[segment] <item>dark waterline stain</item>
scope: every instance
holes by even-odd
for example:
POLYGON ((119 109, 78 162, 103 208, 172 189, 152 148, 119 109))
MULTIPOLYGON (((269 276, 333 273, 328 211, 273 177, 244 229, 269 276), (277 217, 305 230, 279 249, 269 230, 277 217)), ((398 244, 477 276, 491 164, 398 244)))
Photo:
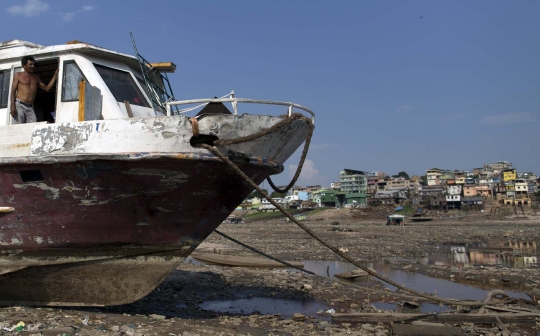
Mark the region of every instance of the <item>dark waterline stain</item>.
POLYGON ((325 311, 331 308, 325 303, 313 300, 300 300, 280 299, 255 297, 253 298, 227 300, 205 301, 198 306, 204 310, 209 310, 222 313, 242 314, 244 315, 256 313, 265 314, 278 314, 285 317, 290 317, 295 313, 300 313, 307 316, 313 316, 322 311, 325 311))

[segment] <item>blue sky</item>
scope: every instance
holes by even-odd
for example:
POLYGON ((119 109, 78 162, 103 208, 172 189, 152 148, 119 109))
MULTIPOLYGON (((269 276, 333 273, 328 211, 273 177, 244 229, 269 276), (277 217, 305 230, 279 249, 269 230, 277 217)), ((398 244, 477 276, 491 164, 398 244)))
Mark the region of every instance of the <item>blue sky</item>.
MULTIPOLYGON (((177 99, 203 98, 224 95, 234 88, 237 97, 292 101, 309 107, 317 113, 316 129, 306 169, 299 183, 304 184, 327 184, 338 179, 339 171, 343 168, 385 172, 391 175, 403 170, 411 174, 423 174, 427 168, 468 169, 499 160, 510 160, 519 170, 539 173, 540 77, 540 1, 333 1, 210 1, 4 0, 1 14, 4 25, 0 40, 21 39, 44 45, 61 44, 75 39, 127 53, 133 53, 129 32, 133 32, 140 52, 150 61, 171 61, 177 64, 177 72, 170 77, 177 99)), ((275 179, 278 183, 286 183, 298 158, 298 153, 286 163, 286 172, 275 179)), ((253 107, 241 105, 241 112, 256 112, 253 107)))

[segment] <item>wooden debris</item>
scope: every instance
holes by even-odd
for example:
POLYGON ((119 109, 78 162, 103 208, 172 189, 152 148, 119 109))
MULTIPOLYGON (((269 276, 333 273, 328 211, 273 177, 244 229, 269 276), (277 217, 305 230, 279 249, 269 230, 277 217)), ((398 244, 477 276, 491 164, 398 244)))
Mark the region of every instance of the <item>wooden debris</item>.
POLYGON ((510 308, 506 307, 490 306, 485 306, 481 309, 488 309, 498 311, 516 313, 524 313, 524 312, 532 314, 538 317, 540 317, 540 311, 536 310, 537 311, 533 310, 519 307, 514 307, 510 308))
POLYGON ((368 273, 360 269, 356 269, 356 270, 345 272, 333 275, 336 276, 334 277, 345 279, 353 279, 361 277, 364 277, 368 275, 368 273))
POLYGON ((523 325, 536 325, 536 321, 535 314, 525 313, 499 313, 501 314, 487 313, 482 314, 474 313, 455 313, 433 314, 418 314, 396 313, 337 313, 332 315, 333 322, 344 323, 372 323, 405 322, 411 322, 415 320, 423 320, 432 322, 451 323, 471 322, 472 323, 495 323, 495 317, 497 317, 504 323, 513 323, 523 325))
POLYGON ((499 328, 502 332, 503 336, 509 336, 509 331, 505 325, 502 322, 499 318, 500 317, 495 316, 496 321, 499 328))
POLYGON ((392 335, 401 336, 423 336, 442 335, 455 336, 464 335, 461 327, 447 326, 442 325, 442 326, 415 325, 405 324, 393 324, 392 327, 392 335))

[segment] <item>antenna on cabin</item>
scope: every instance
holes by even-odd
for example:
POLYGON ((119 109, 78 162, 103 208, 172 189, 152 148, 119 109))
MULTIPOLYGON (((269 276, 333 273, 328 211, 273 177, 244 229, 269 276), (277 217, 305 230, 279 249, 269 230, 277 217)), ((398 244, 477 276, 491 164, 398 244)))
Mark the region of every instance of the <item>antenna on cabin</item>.
MULTIPOLYGON (((129 32, 135 52, 137 58, 141 69, 141 72, 145 86, 146 93, 151 102, 153 109, 157 116, 157 112, 164 113, 166 112, 166 102, 175 100, 169 80, 165 71, 172 72, 177 68, 173 63, 161 63, 161 69, 159 69, 153 64, 149 63, 146 59, 139 54, 134 40, 133 33, 129 32)), ((177 115, 179 110, 178 106, 172 106, 171 112, 177 115)))

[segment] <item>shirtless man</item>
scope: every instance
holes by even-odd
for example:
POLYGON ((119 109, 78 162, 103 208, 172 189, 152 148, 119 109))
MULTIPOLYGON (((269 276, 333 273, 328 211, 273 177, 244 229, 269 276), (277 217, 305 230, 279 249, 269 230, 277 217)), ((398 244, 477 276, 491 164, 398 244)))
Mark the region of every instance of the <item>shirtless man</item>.
POLYGON ((38 85, 42 89, 48 92, 52 88, 57 78, 58 68, 47 86, 41 81, 38 75, 34 74, 35 70, 35 59, 31 56, 24 56, 21 61, 24 71, 25 72, 19 72, 14 75, 13 83, 10 97, 11 101, 11 114, 18 123, 31 123, 37 121, 33 106, 34 101, 36 94, 38 85))

